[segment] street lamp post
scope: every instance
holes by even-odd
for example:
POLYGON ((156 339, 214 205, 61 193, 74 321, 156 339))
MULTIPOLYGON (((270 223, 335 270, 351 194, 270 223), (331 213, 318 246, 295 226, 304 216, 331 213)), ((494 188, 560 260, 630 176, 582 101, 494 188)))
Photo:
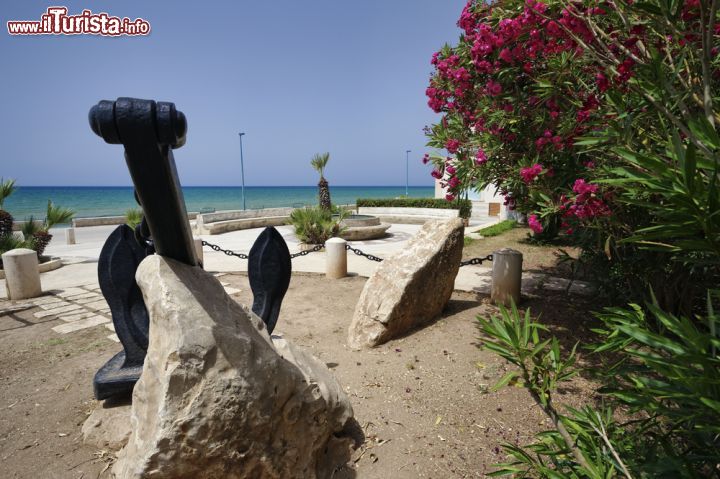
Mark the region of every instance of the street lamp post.
POLYGON ((409 154, 412 150, 406 150, 406 196, 409 196, 409 154))
POLYGON ((242 138, 245 133, 240 131, 239 135, 240 143, 241 168, 242 191, 243 210, 247 209, 246 208, 245 192, 244 173, 243 149, 242 146, 242 138))

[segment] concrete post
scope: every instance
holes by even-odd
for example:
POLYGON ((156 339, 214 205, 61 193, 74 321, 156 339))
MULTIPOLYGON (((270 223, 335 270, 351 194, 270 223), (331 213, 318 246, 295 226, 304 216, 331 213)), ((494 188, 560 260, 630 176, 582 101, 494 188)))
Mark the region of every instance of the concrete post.
POLYGON ((347 276, 347 259, 346 240, 335 237, 327 240, 325 244, 326 254, 326 277, 333 279, 339 279, 347 276))
POLYGON ((513 249, 506 248, 493 252, 492 284, 491 289, 491 301, 496 304, 501 304, 506 306, 510 305, 512 299, 517 305, 520 301, 521 291, 522 259, 522 253, 513 249))
POLYGON ((39 274, 37 253, 33 250, 25 248, 18 248, 2 254, 2 259, 5 276, 7 294, 10 300, 14 300, 32 298, 42 295, 42 291, 39 274))
POLYGON ((66 229, 65 230, 66 245, 72 245, 76 244, 75 230, 74 226, 66 229))
POLYGON ((204 256, 203 251, 202 238, 198 237, 193 237, 195 253, 200 264, 204 264, 204 256))

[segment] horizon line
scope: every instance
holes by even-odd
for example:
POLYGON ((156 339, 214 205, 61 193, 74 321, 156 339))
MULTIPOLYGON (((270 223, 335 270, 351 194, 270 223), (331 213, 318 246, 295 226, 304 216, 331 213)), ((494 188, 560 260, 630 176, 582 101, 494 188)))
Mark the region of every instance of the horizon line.
MULTIPOLYGON (((16 185, 17 188, 30 187, 35 188, 39 188, 43 187, 48 188, 55 187, 78 188, 121 188, 134 187, 134 185, 129 185, 16 185)), ((317 185, 245 185, 245 188, 317 188, 317 185)), ((334 187, 389 188, 405 188, 407 185, 330 185, 330 188, 334 187)), ((242 185, 181 185, 181 187, 189 187, 194 188, 198 187, 219 188, 242 188, 242 185)), ((435 185, 408 185, 409 188, 433 188, 435 185)))

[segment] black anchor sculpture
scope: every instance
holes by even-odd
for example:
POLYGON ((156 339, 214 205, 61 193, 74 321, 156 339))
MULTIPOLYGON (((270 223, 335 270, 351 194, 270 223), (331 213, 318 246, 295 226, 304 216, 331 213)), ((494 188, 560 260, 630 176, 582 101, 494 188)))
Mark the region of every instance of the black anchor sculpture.
MULTIPOLYGON (((123 348, 97 371, 93 382, 95 398, 100 399, 128 396, 139 378, 148 347, 149 317, 141 292, 135 281, 135 273, 140 262, 149 254, 159 254, 192 266, 200 266, 196 256, 183 196, 172 152, 185 144, 187 125, 185 117, 172 103, 128 98, 119 98, 115 101, 101 101, 89 111, 89 119, 92 130, 110 144, 123 144, 125 151, 125 158, 135 189, 135 196, 143 211, 143 220, 135 230, 122 224, 108 237, 99 257, 98 273, 101 290, 111 310, 114 327, 123 348)), ((291 259, 286 243, 276 229, 269 227, 259 235, 249 254, 248 275, 254 298, 253 311, 261 317, 271 334, 277 321, 282 301, 289 284, 291 273, 291 259)))

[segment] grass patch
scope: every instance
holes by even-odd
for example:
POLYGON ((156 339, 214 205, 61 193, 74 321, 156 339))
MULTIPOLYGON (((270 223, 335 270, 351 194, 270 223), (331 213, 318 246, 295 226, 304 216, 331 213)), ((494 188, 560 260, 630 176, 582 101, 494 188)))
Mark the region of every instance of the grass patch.
POLYGON ((51 338, 45 342, 46 345, 51 346, 55 346, 67 343, 67 340, 63 338, 51 338))
POLYGON ((467 246, 473 243, 474 241, 474 239, 467 236, 464 236, 464 246, 467 246))
POLYGON ((485 237, 492 237, 497 236, 515 228, 516 224, 515 220, 505 220, 501 222, 478 230, 475 232, 485 237))

